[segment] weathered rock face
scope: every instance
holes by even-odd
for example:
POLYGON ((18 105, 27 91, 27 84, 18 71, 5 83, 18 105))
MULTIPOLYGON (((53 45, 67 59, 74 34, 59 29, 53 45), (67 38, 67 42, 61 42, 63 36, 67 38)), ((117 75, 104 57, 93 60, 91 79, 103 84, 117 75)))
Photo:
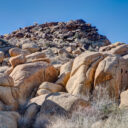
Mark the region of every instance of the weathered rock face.
POLYGON ((6 86, 7 87, 11 86, 9 87, 14 86, 14 82, 12 78, 12 77, 9 76, 5 74, 1 73, 0 74, 0 86, 4 86, 5 87, 6 86))
POLYGON ((74 60, 71 72, 70 77, 66 85, 66 90, 70 93, 76 95, 90 95, 93 90, 100 90, 97 88, 102 87, 104 87, 108 89, 108 92, 111 97, 115 97, 117 100, 119 97, 120 93, 128 88, 128 72, 127 70, 128 66, 128 62, 126 57, 113 54, 107 53, 109 54, 98 52, 90 52, 88 51, 75 58, 75 60, 74 60))
POLYGON ((39 46, 34 43, 26 43, 22 45, 22 49, 26 49, 31 53, 39 51, 40 48, 38 47, 39 46))
POLYGON ((117 98, 118 98, 121 91, 127 89, 128 87, 128 74, 127 70, 128 66, 126 62, 122 57, 114 56, 109 56, 107 57, 99 63, 99 64, 96 70, 95 75, 95 79, 94 83, 95 87, 99 85, 99 86, 103 86, 108 87, 109 91, 109 93, 117 98))
POLYGON ((32 99, 30 102, 31 103, 38 103, 36 104, 41 105, 41 109, 37 116, 35 124, 37 126, 42 126, 40 125, 44 126, 43 122, 44 120, 49 121, 51 119, 52 119, 57 116, 69 116, 69 114, 70 114, 75 110, 76 110, 80 107, 88 107, 89 105, 90 104, 86 101, 72 95, 68 93, 51 93, 53 94, 46 95, 42 95, 32 99))
POLYGON ((37 62, 33 63, 29 63, 20 65, 15 68, 10 75, 13 78, 14 82, 14 86, 19 88, 20 94, 19 92, 19 97, 22 97, 20 98, 25 99, 29 97, 34 88, 38 88, 41 83, 45 81, 53 82, 56 81, 57 77, 58 77, 58 73, 54 67, 49 64, 45 62, 37 62))
POLYGON ((18 98, 19 92, 18 88, 10 87, 6 87, 0 86, 0 100, 1 102, 2 100, 3 104, 2 110, 17 110, 19 103, 18 105, 18 100, 19 96, 18 98))
MULTIPOLYGON (((37 62, 33 63, 29 63, 16 66, 12 72, 11 71, 10 77, 5 75, 6 76, 2 76, 1 74, 1 78, 0 95, 0 99, 4 104, 5 109, 7 105, 8 107, 7 109, 11 110, 15 110, 18 108, 19 104, 24 104, 32 95, 33 97, 34 90, 37 90, 40 84, 45 81, 53 82, 56 81, 56 80, 58 76, 58 71, 51 65, 45 62, 37 62), (3 86, 15 86, 13 87, 1 87, 3 86), (14 83, 13 81, 14 79, 14 83)), ((34 96, 36 93, 35 91, 35 93, 34 96)))
MULTIPOLYGON (((96 111, 93 105, 92 101, 95 102, 101 87, 108 93, 110 97, 115 98, 119 101, 121 95, 121 99, 120 108, 128 107, 127 96, 128 82, 128 44, 118 43, 108 45, 110 43, 107 38, 97 33, 97 29, 86 23, 82 20, 78 20, 76 21, 71 21, 66 23, 62 22, 60 23, 56 22, 39 25, 38 24, 18 30, 12 33, 0 37, 7 40, 8 42, 0 39, 0 109, 0 127, 15 128, 38 128, 45 127, 45 124, 51 123, 49 121, 54 121, 54 117, 63 117, 70 118, 72 113, 80 107, 87 108, 92 108, 91 111, 96 111), (88 98, 88 102, 84 100, 83 97, 88 98), (17 112, 9 112, 15 109, 17 112), (22 117, 21 119, 17 111, 22 117), (19 122, 17 126, 17 121, 19 122)), ((95 123, 92 127, 101 127, 104 125, 104 121, 95 123)), ((104 94, 101 90, 101 96, 104 94)))
POLYGON ((0 63, 2 63, 4 58, 4 54, 1 50, 0 52, 0 63))
MULTIPOLYGON (((34 103, 39 104, 37 105, 42 105, 42 108, 44 103, 44 102, 51 101, 53 104, 54 106, 54 103, 58 105, 64 109, 68 112, 70 112, 76 109, 81 106, 85 107, 89 105, 89 102, 85 101, 78 97, 72 95, 68 93, 60 92, 56 93, 55 93, 43 95, 36 97, 32 99, 31 99, 29 104, 34 103)), ((51 106, 50 106, 51 108, 53 107, 51 106)))
POLYGON ((27 56, 26 57, 27 62, 31 62, 35 60, 41 59, 46 57, 46 55, 42 52, 36 52, 34 53, 33 53, 27 56))
POLYGON ((69 81, 67 83, 66 88, 69 93, 77 95, 86 95, 87 93, 87 96, 90 92, 91 91, 94 80, 94 78, 96 67, 97 67, 99 62, 103 59, 103 55, 99 53, 93 52, 86 52, 84 53, 79 56, 74 60, 72 69, 69 81))
POLYGON ((72 60, 66 63, 60 67, 60 73, 59 78, 56 82, 56 84, 57 84, 61 85, 65 87, 67 83, 68 79, 69 81, 70 75, 72 68, 73 61, 72 60))
POLYGON ((17 47, 13 48, 12 47, 9 51, 10 56, 13 57, 21 54, 25 55, 25 56, 30 54, 30 52, 26 50, 23 50, 17 47))
POLYGON ((106 52, 110 54, 124 55, 128 54, 128 45, 123 43, 118 42, 107 46, 102 47, 98 50, 101 52, 106 52))
POLYGON ((49 117, 51 115, 57 116, 58 115, 62 116, 66 114, 66 115, 69 114, 80 107, 81 105, 81 107, 85 107, 89 106, 89 102, 86 101, 72 95, 68 93, 58 92, 60 93, 55 93, 43 95, 36 97, 30 100, 30 104, 33 103, 37 103, 35 104, 41 105, 41 109, 39 113, 38 114, 36 121, 36 122, 41 121, 41 117, 42 119, 46 116, 49 117))
POLYGON ((43 82, 39 87, 38 92, 37 90, 37 95, 40 95, 46 93, 47 95, 48 91, 51 93, 59 92, 64 91, 64 88, 60 85, 48 82, 43 82), (48 90, 47 92, 45 91, 48 90), (42 91, 42 89, 43 89, 43 90, 42 91))
POLYGON ((18 118, 19 120, 20 116, 17 112, 8 112, 0 111, 0 128, 17 128, 18 127, 17 122, 18 124, 18 118))
POLYGON ((13 68, 20 64, 24 64, 26 61, 26 59, 24 55, 22 54, 17 56, 11 57, 9 61, 13 68))

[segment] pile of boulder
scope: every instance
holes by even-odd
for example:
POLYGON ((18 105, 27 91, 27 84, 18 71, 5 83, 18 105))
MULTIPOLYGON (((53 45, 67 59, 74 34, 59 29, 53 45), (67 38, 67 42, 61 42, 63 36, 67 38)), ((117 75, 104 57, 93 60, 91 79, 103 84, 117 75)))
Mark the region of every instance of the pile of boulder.
MULTIPOLYGON (((102 36, 97 33, 97 29, 89 24, 86 24, 82 19, 65 23, 54 22, 40 25, 36 24, 33 26, 23 28, 7 35, 1 36, 0 45, 0 118, 0 128, 44 128, 48 126, 50 122, 54 120, 55 117, 63 117, 70 118, 75 110, 76 111, 80 108, 87 109, 92 107, 91 101, 93 98, 97 98, 100 89, 107 89, 106 91, 109 97, 113 99, 118 103, 120 103, 118 107, 128 107, 127 96, 128 98, 128 45, 123 43, 118 42, 111 45, 106 36, 102 36)), ((101 92, 101 98, 103 95, 101 92)))
POLYGON ((51 64, 50 58, 47 58, 44 52, 35 52, 31 53, 28 49, 26 50, 21 49, 17 48, 11 48, 9 51, 10 56, 8 63, 9 63, 7 68, 0 67, 0 120, 4 120, 0 124, 1 128, 5 126, 8 128, 15 128, 19 127, 23 128, 32 127, 36 128, 36 126, 44 127, 56 116, 62 116, 70 118, 71 114, 75 111, 80 107, 85 108, 91 107, 90 101, 93 96, 96 96, 100 87, 107 88, 108 94, 111 98, 115 98, 117 102, 120 100, 120 94, 121 94, 121 102, 120 106, 127 105, 127 102, 124 102, 122 97, 128 93, 125 94, 120 93, 122 92, 128 89, 128 52, 128 45, 121 43, 117 43, 102 47, 99 50, 99 52, 90 51, 86 51, 81 54, 74 59, 72 59, 64 64, 55 66, 51 64), (85 96, 83 97, 90 97, 86 100, 81 97, 85 96))
POLYGON ((84 21, 85 20, 80 20, 72 21, 72 20, 68 22, 53 22, 42 24, 37 24, 27 27, 23 28, 19 28, 19 29, 9 34, 1 35, 0 38, 0 50, 4 52, 8 53, 8 49, 12 47, 18 47, 22 49, 28 49, 30 53, 31 52, 35 52, 44 50, 47 55, 52 58, 54 64, 55 63, 62 63, 62 61, 66 62, 65 60, 69 61, 69 58, 71 58, 75 57, 82 52, 86 50, 97 51, 101 46, 105 46, 111 43, 110 42, 105 36, 99 34, 97 28, 92 26, 84 21), (58 62, 54 60, 56 60, 57 58, 58 62))

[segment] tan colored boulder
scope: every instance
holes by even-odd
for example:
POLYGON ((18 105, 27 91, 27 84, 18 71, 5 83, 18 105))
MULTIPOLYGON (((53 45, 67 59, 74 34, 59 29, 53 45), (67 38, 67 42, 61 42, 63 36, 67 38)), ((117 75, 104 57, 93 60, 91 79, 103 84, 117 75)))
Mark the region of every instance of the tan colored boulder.
MULTIPOLYGON (((62 92, 58 92, 56 93, 48 94, 39 96, 31 99, 29 103, 30 104, 35 103, 39 105, 42 105, 42 109, 44 105, 44 102, 51 101, 51 104, 52 102, 54 106, 54 102, 56 104, 67 111, 68 112, 70 112, 77 109, 81 106, 82 107, 86 107, 90 105, 89 102, 86 101, 78 97, 72 95, 68 93, 62 92)), ((54 109, 54 108, 53 106, 49 106, 49 107, 54 109)))
POLYGON ((22 45, 22 49, 27 50, 31 53, 33 53, 39 51, 40 49, 37 44, 33 43, 26 43, 22 45))
POLYGON ((12 77, 9 76, 3 73, 0 73, 0 86, 9 86, 7 87, 12 86, 14 86, 14 82, 12 78, 12 77))
POLYGON ((27 63, 28 62, 33 62, 31 61, 39 59, 43 58, 43 59, 47 56, 42 52, 36 52, 34 53, 33 53, 29 55, 26 56, 27 63))
POLYGON ((34 63, 29 63, 16 66, 12 72, 11 72, 10 76, 13 78, 14 82, 14 87, 4 87, 0 86, 0 99, 4 104, 9 106, 9 110, 15 110, 17 109, 19 104, 24 104, 28 98, 30 98, 33 93, 34 90, 39 87, 40 84, 45 81, 53 82, 56 81, 56 80, 58 76, 58 71, 51 65, 45 62, 36 62, 34 63))
POLYGON ((10 58, 9 61, 13 68, 20 64, 24 64, 26 61, 26 59, 24 55, 22 54, 15 56, 10 58))
POLYGON ((18 126, 18 120, 20 117, 20 115, 16 112, 12 112, 14 111, 10 112, 0 111, 0 128, 17 128, 18 126))
POLYGON ((72 54, 75 54, 80 55, 82 52, 83 51, 79 48, 75 49, 77 50, 72 51, 72 54))
POLYGON ((56 82, 56 84, 57 84, 61 85, 65 87, 70 77, 70 75, 72 68, 73 61, 70 61, 66 63, 60 67, 60 73, 59 78, 56 82))
POLYGON ((107 46, 102 47, 98 50, 101 52, 107 52, 112 54, 123 55, 128 54, 128 45, 123 43, 118 42, 107 46))
POLYGON ((60 117, 70 116, 70 114, 74 111, 75 111, 81 107, 89 107, 89 103, 88 102, 84 100, 74 96, 68 93, 64 93, 60 92, 62 93, 58 92, 60 93, 54 93, 47 95, 42 95, 35 98, 30 101, 32 102, 39 103, 40 106, 41 104, 41 108, 39 113, 38 114, 34 125, 37 126, 44 126, 45 124, 43 123, 44 121, 48 123, 51 120, 57 117, 62 118, 60 117))
POLYGON ((120 94, 120 106, 118 107, 123 108, 128 108, 128 90, 124 91, 120 94))
POLYGON ((111 50, 111 49, 121 45, 125 43, 117 42, 106 46, 104 46, 100 47, 99 52, 103 52, 111 50))
POLYGON ((44 89, 48 90, 53 93, 58 92, 64 91, 64 88, 60 85, 48 82, 43 82, 39 87, 38 92, 40 89, 44 89))
POLYGON ((112 55, 105 58, 105 59, 100 62, 96 70, 95 75, 95 79, 94 84, 96 89, 97 88, 98 90, 98 86, 106 87, 109 91, 109 95, 113 97, 113 96, 117 98, 118 99, 120 92, 128 88, 128 73, 127 68, 128 66, 126 60, 125 60, 121 57, 116 56, 112 55))
POLYGON ((2 63, 4 58, 4 54, 1 50, 0 52, 0 63, 2 63))
POLYGON ((13 68, 12 66, 8 68, 5 72, 5 74, 10 75, 14 68, 14 66, 13 68))
POLYGON ((44 61, 44 62, 51 63, 50 59, 46 58, 38 58, 40 59, 35 59, 30 62, 33 62, 44 61))
POLYGON ((56 81, 57 77, 58 77, 58 73, 56 69, 51 65, 45 62, 36 62, 34 63, 29 63, 16 66, 10 75, 13 78, 15 87, 18 87, 19 91, 19 98, 20 96, 19 100, 26 100, 26 98, 30 97, 31 94, 34 88, 38 88, 41 83, 45 81, 53 82, 56 81))
POLYGON ((84 53, 77 57, 75 59, 73 63, 73 65, 71 73, 70 78, 67 83, 66 88, 68 92, 74 95, 88 95, 90 92, 93 86, 95 71, 99 63, 104 57, 103 55, 97 52, 84 52, 84 53))
POLYGON ((13 57, 21 54, 25 55, 25 56, 30 54, 31 53, 27 50, 23 50, 19 48, 15 47, 16 48, 11 48, 9 51, 10 56, 13 57))
POLYGON ((9 106, 5 109, 10 110, 16 110, 18 107, 18 101, 17 101, 19 97, 18 96, 18 92, 19 94, 18 88, 10 87, 6 87, 0 86, 0 101, 1 101, 5 104, 3 105, 9 106))
POLYGON ((53 93, 49 90, 45 89, 38 89, 36 96, 45 95, 43 94, 48 94, 53 93))

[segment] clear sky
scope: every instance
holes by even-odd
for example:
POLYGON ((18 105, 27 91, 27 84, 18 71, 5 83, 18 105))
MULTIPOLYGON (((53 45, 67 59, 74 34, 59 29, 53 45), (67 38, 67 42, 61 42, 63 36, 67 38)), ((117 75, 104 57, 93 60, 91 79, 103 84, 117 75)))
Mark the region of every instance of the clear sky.
POLYGON ((99 29, 99 33, 107 36, 109 40, 113 43, 117 41, 128 43, 128 0, 0 0, 0 34, 10 33, 11 32, 19 28, 20 27, 24 27, 30 25, 31 25, 35 22, 39 23, 43 23, 53 21, 68 21, 72 19, 74 20, 77 19, 83 19, 87 22, 92 24, 92 25, 97 27, 99 29))

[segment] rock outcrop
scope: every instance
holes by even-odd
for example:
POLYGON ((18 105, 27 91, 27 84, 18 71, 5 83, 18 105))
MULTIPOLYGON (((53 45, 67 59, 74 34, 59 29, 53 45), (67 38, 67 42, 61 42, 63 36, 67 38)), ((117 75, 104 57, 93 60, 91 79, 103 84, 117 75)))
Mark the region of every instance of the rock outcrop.
MULTIPOLYGON (((128 72, 127 74, 128 62, 126 56, 128 56, 123 53, 123 54, 120 52, 114 53, 110 53, 109 51, 104 53, 102 52, 90 52, 88 51, 75 58, 75 60, 74 60, 71 72, 70 77, 66 85, 66 90, 70 93, 76 95, 90 95, 93 90, 97 90, 99 86, 100 87, 104 87, 107 88, 110 96, 112 97, 116 97, 116 99, 118 99, 120 94, 122 91, 127 89, 128 87, 128 72), (124 55, 125 55, 125 56, 121 56, 124 55)), ((113 44, 114 46, 111 45, 111 47, 115 47, 116 45, 117 44, 113 44)), ((120 47, 120 51, 123 51, 123 46, 122 49, 120 47)))
POLYGON ((67 83, 66 88, 69 93, 76 95, 86 95, 86 94, 88 95, 93 87, 92 87, 93 85, 95 72, 99 62, 104 58, 102 54, 95 52, 86 52, 82 54, 76 58, 75 59, 73 63, 73 65, 71 73, 70 78, 67 83))
POLYGON ((0 128, 17 128, 18 126, 18 120, 20 117, 20 115, 16 112, 6 112, 0 111, 0 128))
POLYGON ((86 116, 88 118, 90 112, 99 113, 99 111, 103 111, 96 121, 92 127, 99 127, 110 120, 107 115, 102 117, 102 114, 107 111, 106 108, 99 108, 98 110, 94 106, 103 97, 114 100, 117 105, 120 109, 128 107, 127 96, 128 98, 128 45, 123 43, 118 42, 110 45, 110 41, 105 36, 99 35, 96 28, 82 20, 78 20, 74 21, 70 21, 66 23, 62 22, 53 22, 40 25, 36 24, 32 26, 26 27, 5 35, 1 36, 0 43, 0 128, 40 128, 50 126, 50 123, 58 118, 71 119, 74 113, 80 110, 83 112, 87 111, 86 116), (105 91, 107 95, 106 95, 101 91, 105 91), (120 101, 120 106, 118 105, 120 101))

